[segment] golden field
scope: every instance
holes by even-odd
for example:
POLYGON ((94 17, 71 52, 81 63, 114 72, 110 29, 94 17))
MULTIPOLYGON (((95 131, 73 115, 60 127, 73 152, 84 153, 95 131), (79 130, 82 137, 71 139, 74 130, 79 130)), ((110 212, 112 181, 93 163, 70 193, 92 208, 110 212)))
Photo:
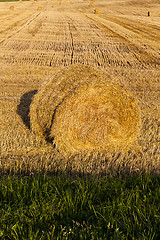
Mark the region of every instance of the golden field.
MULTIPOLYGON (((9 172, 17 173, 22 172, 31 173, 44 171, 49 172, 66 171, 70 173, 107 174, 144 171, 159 173, 160 169, 160 54, 160 2, 156 0, 137 0, 133 1, 129 0, 52 0, 48 1, 40 0, 39 1, 13 2, 0 2, 0 168, 1 174, 9 172), (124 89, 137 100, 137 108, 139 109, 140 125, 136 125, 135 132, 139 126, 139 132, 136 140, 129 149, 106 150, 100 151, 95 150, 89 151, 83 151, 66 154, 48 139, 42 137, 35 133, 33 123, 30 118, 30 107, 34 105, 33 97, 44 95, 43 99, 37 100, 41 108, 35 108, 36 119, 42 108, 42 117, 48 115, 48 119, 52 119, 54 102, 48 97, 54 93, 50 87, 50 95, 41 94, 49 83, 53 88, 67 73, 67 69, 72 69, 72 64, 79 69, 83 65, 96 69, 100 74, 105 72, 111 82, 117 84, 124 89)), ((58 130, 58 134, 63 135, 63 112, 66 116, 68 112, 65 106, 61 106, 53 123, 55 130, 51 129, 54 134, 58 130), (61 120, 61 130, 58 125, 61 120)), ((80 92, 87 91, 82 100, 80 95, 73 96, 74 100, 66 100, 66 107, 76 103, 76 96, 78 96, 78 103, 89 101, 86 97, 89 88, 82 87, 80 92)), ((59 136, 57 141, 60 146, 62 140, 64 145, 71 146, 64 137, 59 136)), ((64 89, 57 90, 57 96, 62 96, 65 90, 65 81, 64 89)), ((67 139, 67 130, 70 123, 66 127, 64 135, 67 139)), ((133 125, 132 120, 126 124, 129 132, 129 124, 133 125)), ((87 111, 87 107, 81 106, 81 110, 87 111)), ((75 136, 73 133, 70 142, 74 141, 75 136)), ((94 141, 92 135, 93 143, 98 145, 98 141, 94 141)), ((101 92, 96 97, 98 102, 101 92)), ((78 111, 74 105, 73 112, 78 111)))

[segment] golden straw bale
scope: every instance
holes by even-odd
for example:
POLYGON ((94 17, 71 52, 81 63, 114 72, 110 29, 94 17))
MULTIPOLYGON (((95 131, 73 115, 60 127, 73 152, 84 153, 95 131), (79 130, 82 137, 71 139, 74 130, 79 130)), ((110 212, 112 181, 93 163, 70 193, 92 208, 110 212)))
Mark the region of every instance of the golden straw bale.
POLYGON ((103 83, 93 83, 89 84, 83 84, 71 94, 71 96, 67 97, 59 107, 55 113, 53 124, 51 130, 51 136, 53 136, 57 147, 65 149, 65 151, 69 150, 74 151, 85 149, 109 148, 118 145, 125 146, 129 143, 135 140, 135 132, 137 136, 138 126, 137 122, 139 115, 133 99, 128 96, 119 86, 107 85, 103 83))
POLYGON ((95 9, 94 12, 96 14, 100 14, 101 12, 101 10, 99 9, 95 9))
POLYGON ((137 100, 117 83, 111 80, 107 73, 87 66, 77 65, 62 69, 56 73, 53 79, 49 80, 35 96, 31 105, 30 113, 31 125, 32 128, 35 133, 45 138, 50 137, 57 148, 62 152, 74 153, 80 151, 87 150, 87 151, 125 148, 134 142, 139 134, 140 120, 140 111, 138 105, 137 100))
POLYGON ((40 11, 42 10, 42 7, 40 6, 36 9, 40 11))
POLYGON ((9 10, 10 8, 10 10, 14 10, 14 6, 10 6, 9 10))
POLYGON ((91 7, 94 6, 94 2, 90 2, 90 4, 89 4, 91 7))

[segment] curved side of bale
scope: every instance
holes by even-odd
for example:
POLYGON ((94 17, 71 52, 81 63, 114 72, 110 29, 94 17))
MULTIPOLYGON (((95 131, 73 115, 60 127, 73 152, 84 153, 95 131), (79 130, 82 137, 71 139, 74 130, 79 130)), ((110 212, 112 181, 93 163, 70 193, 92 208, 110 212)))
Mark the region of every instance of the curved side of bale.
POLYGON ((34 132, 38 135, 45 138, 49 136, 50 130, 52 125, 55 112, 57 108, 72 91, 76 88, 83 82, 90 82, 91 76, 93 76, 97 79, 100 74, 102 78, 106 79, 109 76, 105 73, 103 73, 90 67, 82 65, 77 65, 63 68, 56 72, 52 79, 50 79, 34 97, 30 107, 30 115, 31 127, 34 132))

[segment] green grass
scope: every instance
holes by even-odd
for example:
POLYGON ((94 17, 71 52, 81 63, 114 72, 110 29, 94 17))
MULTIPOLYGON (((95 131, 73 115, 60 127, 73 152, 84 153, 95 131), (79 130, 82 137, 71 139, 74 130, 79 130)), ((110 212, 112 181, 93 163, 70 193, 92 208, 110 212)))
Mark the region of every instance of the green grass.
POLYGON ((127 176, 122 178, 118 177, 105 177, 101 178, 95 177, 82 177, 72 178, 62 175, 55 175, 49 176, 45 175, 29 176, 1 176, 0 181, 0 239, 24 239, 28 240, 53 239, 98 239, 119 239, 144 239, 160 239, 160 176, 140 175, 135 176, 127 176))
MULTIPOLYGON (((0 2, 13 2, 18 1, 20 0, 0 0, 0 2)), ((24 1, 31 1, 29 0, 21 0, 24 1)))

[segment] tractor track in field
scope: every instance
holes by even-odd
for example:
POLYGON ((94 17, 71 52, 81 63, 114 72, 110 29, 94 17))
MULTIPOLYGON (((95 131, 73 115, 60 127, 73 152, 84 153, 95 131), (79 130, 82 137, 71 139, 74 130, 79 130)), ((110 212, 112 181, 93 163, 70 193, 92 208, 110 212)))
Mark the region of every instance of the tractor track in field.
POLYGON ((159 36, 156 30, 156 34, 152 35, 146 33, 152 28, 146 28, 146 30, 141 30, 144 25, 140 24, 141 27, 137 30, 136 31, 136 27, 132 26, 133 25, 129 23, 131 22, 123 23, 123 21, 120 21, 119 18, 107 17, 103 18, 91 15, 87 15, 87 17, 99 25, 99 26, 107 31, 110 30, 119 40, 120 41, 125 43, 126 44, 126 48, 128 48, 128 51, 132 53, 137 60, 141 65, 143 67, 150 65, 156 66, 160 65, 160 52, 157 51, 157 49, 155 50, 151 47, 149 48, 153 51, 150 54, 147 48, 146 47, 146 43, 142 42, 141 38, 144 40, 144 34, 142 33, 145 33, 150 36, 151 40, 154 41, 157 39, 158 42, 160 42, 160 34, 159 36), (138 41, 133 42, 133 33, 137 33, 135 34, 140 36, 142 35, 143 37, 139 37, 138 41), (120 29, 117 31, 118 27, 120 29), (123 31, 120 30, 122 29, 123 31), (125 31, 127 30, 128 32, 125 31))
POLYGON ((16 31, 11 34, 6 36, 6 38, 0 41, 0 45, 1 44, 8 39, 20 32, 22 28, 23 28, 28 25, 33 21, 37 19, 36 18, 40 15, 40 13, 36 13, 32 15, 27 19, 25 19, 25 22, 21 23, 21 21, 19 21, 15 23, 6 29, 1 31, 0 30, 0 34, 3 33, 13 30, 16 26, 17 28, 17 25, 20 25, 16 31))
POLYGON ((119 34, 110 27, 105 25, 100 21, 91 17, 86 17, 82 14, 63 13, 59 12, 52 16, 50 13, 49 17, 46 12, 43 14, 37 14, 20 27, 17 31, 2 42, 0 46, 3 48, 1 60, 11 64, 28 64, 42 66, 58 66, 63 64, 66 65, 77 63, 88 64, 105 67, 108 66, 127 66, 125 67, 135 66, 144 67, 148 65, 154 65, 159 64, 160 60, 150 55, 143 49, 128 41, 124 36, 119 34))

